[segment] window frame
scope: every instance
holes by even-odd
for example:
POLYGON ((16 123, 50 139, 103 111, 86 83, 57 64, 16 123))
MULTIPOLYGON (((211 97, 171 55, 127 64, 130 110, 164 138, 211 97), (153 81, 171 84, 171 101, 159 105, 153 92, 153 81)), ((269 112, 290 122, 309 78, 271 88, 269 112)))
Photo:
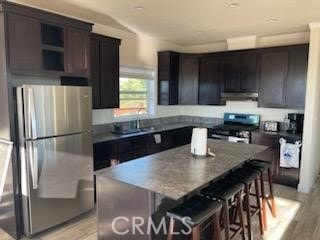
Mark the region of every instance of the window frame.
MULTIPOLYGON (((145 119, 153 117, 155 114, 155 70, 150 68, 140 68, 132 67, 120 66, 119 83, 120 86, 120 78, 130 78, 145 79, 147 82, 147 113, 145 114, 134 114, 126 116, 115 116, 115 109, 113 109, 112 114, 113 122, 117 122, 135 120, 138 118, 141 119, 145 119)), ((120 97, 120 87, 119 89, 119 99, 120 97)), ((119 106, 120 104, 120 98, 119 100, 119 106)))

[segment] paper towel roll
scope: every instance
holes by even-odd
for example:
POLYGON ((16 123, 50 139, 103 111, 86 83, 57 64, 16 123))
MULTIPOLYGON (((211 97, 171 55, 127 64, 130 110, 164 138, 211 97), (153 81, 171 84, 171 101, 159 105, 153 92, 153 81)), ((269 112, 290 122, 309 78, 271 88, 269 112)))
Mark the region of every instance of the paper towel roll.
POLYGON ((191 144, 191 153, 198 156, 206 156, 207 152, 207 129, 205 128, 194 128, 193 130, 191 144))

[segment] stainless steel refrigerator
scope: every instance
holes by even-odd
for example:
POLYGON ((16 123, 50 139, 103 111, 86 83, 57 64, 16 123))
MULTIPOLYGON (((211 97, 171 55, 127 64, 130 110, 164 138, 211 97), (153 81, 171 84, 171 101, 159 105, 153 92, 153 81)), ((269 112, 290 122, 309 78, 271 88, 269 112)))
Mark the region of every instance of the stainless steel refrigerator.
POLYGON ((90 87, 52 86, 27 85, 17 88, 17 97, 19 128, 21 171, 21 185, 24 231, 26 236, 30 236, 57 225, 88 211, 94 207, 93 164, 93 149, 91 129, 92 123, 92 100, 90 87))

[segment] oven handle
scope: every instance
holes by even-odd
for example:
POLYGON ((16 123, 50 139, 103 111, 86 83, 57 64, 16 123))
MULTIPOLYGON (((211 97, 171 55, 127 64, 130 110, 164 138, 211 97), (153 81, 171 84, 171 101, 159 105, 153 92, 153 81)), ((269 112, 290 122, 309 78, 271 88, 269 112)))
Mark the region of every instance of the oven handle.
POLYGON ((210 134, 210 136, 208 136, 212 139, 215 139, 228 141, 228 136, 214 134, 210 134))

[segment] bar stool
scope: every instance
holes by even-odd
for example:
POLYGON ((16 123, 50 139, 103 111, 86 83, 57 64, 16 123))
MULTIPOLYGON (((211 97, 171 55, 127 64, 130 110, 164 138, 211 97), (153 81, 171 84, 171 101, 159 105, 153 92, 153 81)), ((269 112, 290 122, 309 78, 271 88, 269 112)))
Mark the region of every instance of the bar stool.
POLYGON ((263 225, 264 227, 263 221, 260 202, 260 192, 259 183, 260 173, 258 170, 251 168, 239 168, 226 176, 226 179, 231 181, 240 182, 244 184, 245 185, 244 192, 244 204, 246 212, 247 218, 247 219, 248 236, 250 240, 254 237, 253 236, 251 218, 256 215, 258 214, 259 218, 259 222, 261 235, 263 235, 264 231, 263 225), (250 200, 250 196, 254 196, 256 199, 256 205, 251 205, 250 200), (253 184, 254 184, 254 193, 251 193, 251 189, 253 184))
POLYGON ((167 236, 167 240, 173 240, 173 234, 176 221, 183 221, 188 224, 192 227, 192 231, 191 235, 193 240, 200 240, 201 234, 201 225, 206 221, 212 218, 213 236, 212 240, 221 240, 221 233, 219 221, 220 212, 222 207, 222 205, 219 201, 210 199, 197 195, 192 197, 183 203, 172 209, 167 212, 167 216, 170 217, 170 221, 169 230, 167 236))
POLYGON ((218 199, 222 200, 222 204, 223 218, 224 219, 223 223, 225 231, 225 240, 229 240, 233 238, 237 233, 241 232, 242 239, 245 239, 244 231, 245 231, 243 216, 242 191, 244 186, 242 183, 238 183, 227 181, 229 180, 222 179, 212 184, 208 187, 201 190, 201 194, 211 199, 218 199), (240 227, 236 229, 231 229, 230 216, 229 216, 231 211, 233 211, 232 223, 240 227), (232 230, 234 233, 230 238, 230 231, 232 230), (238 212, 238 217, 239 223, 236 223, 237 214, 238 212))
POLYGON ((269 208, 273 217, 275 218, 276 216, 276 205, 274 197, 273 184, 272 179, 271 162, 255 159, 253 159, 246 163, 244 167, 251 168, 258 170, 260 172, 261 190, 262 206, 262 210, 264 222, 264 229, 266 232, 267 228, 267 216, 266 212, 267 204, 269 208), (269 194, 268 197, 265 191, 264 178, 264 174, 267 174, 268 178, 269 188, 269 194))

